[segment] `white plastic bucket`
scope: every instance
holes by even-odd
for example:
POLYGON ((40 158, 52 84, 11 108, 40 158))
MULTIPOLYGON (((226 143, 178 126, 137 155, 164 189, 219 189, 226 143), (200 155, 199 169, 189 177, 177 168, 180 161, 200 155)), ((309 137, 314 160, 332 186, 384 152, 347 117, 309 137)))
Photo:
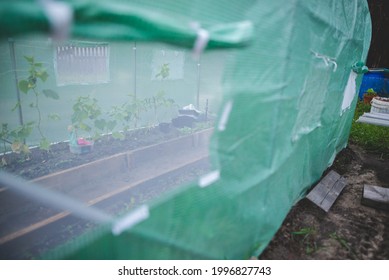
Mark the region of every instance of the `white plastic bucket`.
POLYGON ((374 97, 371 102, 371 108, 370 112, 373 113, 382 113, 389 114, 389 98, 378 97, 374 97))

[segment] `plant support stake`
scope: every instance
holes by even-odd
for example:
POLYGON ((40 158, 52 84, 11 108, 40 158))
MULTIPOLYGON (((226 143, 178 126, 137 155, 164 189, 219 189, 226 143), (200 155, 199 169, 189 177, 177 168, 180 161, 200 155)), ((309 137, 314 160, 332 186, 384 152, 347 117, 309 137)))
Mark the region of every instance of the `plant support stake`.
POLYGON ((10 38, 9 41, 10 52, 12 63, 13 70, 15 79, 16 90, 17 98, 17 104, 19 119, 19 123, 22 127, 24 123, 22 110, 21 103, 20 93, 18 85, 19 81, 18 80, 16 69, 15 46, 14 48, 14 39, 10 38))

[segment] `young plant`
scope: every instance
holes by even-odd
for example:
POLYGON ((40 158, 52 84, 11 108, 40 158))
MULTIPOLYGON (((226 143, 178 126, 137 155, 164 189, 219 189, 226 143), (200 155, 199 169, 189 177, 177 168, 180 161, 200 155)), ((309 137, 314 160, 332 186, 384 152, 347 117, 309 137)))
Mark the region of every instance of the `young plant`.
POLYGON ((116 139, 124 140, 125 138, 126 133, 130 128, 131 121, 133 120, 133 114, 131 109, 132 109, 131 105, 127 102, 119 106, 113 106, 111 112, 110 110, 109 116, 113 118, 118 124, 120 124, 122 131, 114 131, 112 132, 112 136, 116 139))
MULTIPOLYGON (((161 89, 159 92, 150 98, 145 99, 146 105, 149 108, 154 111, 154 118, 155 124, 159 123, 158 116, 158 112, 161 108, 165 109, 165 113, 166 115, 168 109, 172 108, 175 104, 176 105, 174 100, 170 98, 166 98, 165 96, 165 92, 161 89)), ((155 76, 155 78, 160 78, 164 80, 169 77, 170 73, 170 70, 169 63, 164 63, 163 65, 162 63, 160 70, 155 76)))
POLYGON ((112 132, 117 124, 116 120, 107 119, 103 117, 103 112, 97 102, 97 99, 86 96, 87 97, 79 96, 73 106, 73 113, 71 117, 72 124, 76 131, 81 130, 91 135, 93 139, 97 139, 101 137, 102 134, 112 132))
POLYGON ((353 249, 345 239, 337 234, 338 233, 334 232, 330 234, 330 238, 335 240, 344 248, 348 251, 353 259, 358 259, 358 258, 354 250, 353 249))
POLYGON ((156 78, 166 79, 170 74, 170 72, 169 63, 164 63, 163 65, 162 63, 159 73, 156 74, 155 77, 156 78))
POLYGON ((160 111, 163 110, 165 114, 166 114, 168 110, 176 105, 175 101, 173 99, 165 97, 165 92, 160 90, 157 94, 149 98, 145 99, 146 106, 152 110, 153 110, 155 124, 159 124, 159 120, 158 116, 160 111))
POLYGON ((28 146, 24 143, 24 139, 26 139, 31 133, 33 129, 34 122, 30 122, 23 125, 19 126, 12 130, 9 131, 8 124, 4 123, 1 124, 0 138, 3 143, 3 155, 1 163, 3 165, 7 165, 7 160, 6 162, 5 156, 7 149, 7 144, 11 145, 11 150, 18 154, 22 154, 26 158, 28 158, 30 151, 28 146))
POLYGON ((94 126, 97 128, 98 132, 99 133, 95 134, 95 138, 99 138, 101 135, 102 134, 108 134, 112 132, 115 128, 117 124, 118 123, 114 120, 108 119, 100 118, 94 121, 94 126))
POLYGON ((147 104, 146 99, 140 99, 138 98, 134 95, 130 94, 129 96, 132 100, 128 104, 127 108, 131 115, 132 115, 132 119, 134 124, 135 129, 136 128, 138 127, 138 123, 140 119, 141 114, 147 112, 148 108, 147 104))
POLYGON ((300 230, 292 232, 292 237, 295 236, 299 236, 300 238, 300 243, 304 245, 306 254, 310 254, 317 250, 317 247, 315 239, 316 230, 314 228, 306 227, 305 228, 301 228, 300 230))
POLYGON ((81 130, 90 134, 95 133, 94 138, 98 136, 98 135, 94 128, 94 122, 98 121, 99 117, 102 115, 102 111, 97 103, 97 99, 93 98, 89 96, 83 97, 85 96, 79 96, 73 106, 73 113, 71 117, 71 121, 73 126, 76 130, 76 131, 81 130))
POLYGON ((19 81, 18 86, 21 91, 25 94, 29 94, 31 91, 35 96, 35 101, 30 104, 30 108, 35 108, 37 114, 37 118, 36 125, 41 138, 40 143, 40 148, 46 150, 50 150, 50 143, 44 134, 42 130, 41 124, 42 118, 42 111, 40 107, 40 96, 43 94, 45 97, 57 100, 59 99, 59 95, 54 91, 49 89, 45 89, 41 91, 38 90, 38 85, 39 81, 43 83, 45 82, 49 76, 47 72, 43 67, 43 64, 35 61, 34 57, 24 56, 29 65, 28 77, 19 81))
POLYGON ((377 96, 377 94, 373 88, 369 88, 366 92, 366 94, 364 95, 369 96, 374 96, 372 97, 377 96))

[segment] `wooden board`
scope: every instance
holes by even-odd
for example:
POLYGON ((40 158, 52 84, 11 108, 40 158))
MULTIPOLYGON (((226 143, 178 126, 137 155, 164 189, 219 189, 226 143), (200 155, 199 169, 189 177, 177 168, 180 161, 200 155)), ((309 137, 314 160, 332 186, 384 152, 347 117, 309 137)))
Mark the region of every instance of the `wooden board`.
POLYGON ((375 208, 387 210, 389 210, 389 189, 377 186, 369 185, 364 184, 364 188, 363 191, 362 204, 368 206, 375 208))
POLYGON ((337 172, 331 170, 312 190, 307 196, 307 200, 308 199, 325 211, 328 212, 346 185, 347 183, 345 178, 340 176, 337 172))

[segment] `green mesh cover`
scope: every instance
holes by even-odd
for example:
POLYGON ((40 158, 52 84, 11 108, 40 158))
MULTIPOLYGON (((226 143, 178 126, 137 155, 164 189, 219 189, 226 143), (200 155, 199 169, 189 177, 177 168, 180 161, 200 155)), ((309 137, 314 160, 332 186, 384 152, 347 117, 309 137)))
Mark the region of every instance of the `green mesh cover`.
MULTIPOLYGON (((229 48, 223 72, 223 98, 210 149, 213 172, 199 179, 199 183, 183 187, 151 204, 149 217, 129 230, 117 235, 112 234, 110 226, 102 227, 53 253, 48 257, 72 259, 243 259, 262 252, 276 232, 293 205, 305 195, 307 189, 320 178, 326 168, 331 165, 337 153, 347 145, 348 138, 361 77, 351 69, 355 62, 366 61, 371 35, 371 23, 366 1, 333 0, 321 1, 290 0, 224 1, 193 0, 187 1, 113 1, 66 1, 73 10, 74 20, 71 30, 72 38, 84 38, 157 41, 192 48, 196 41, 200 27, 208 31, 209 39, 205 53, 216 51, 220 48, 229 48)), ((42 10, 31 1, 16 1, 11 4, 1 3, 0 23, 13 28, 2 29, 1 36, 5 37, 25 31, 48 31, 50 25, 42 10)))

